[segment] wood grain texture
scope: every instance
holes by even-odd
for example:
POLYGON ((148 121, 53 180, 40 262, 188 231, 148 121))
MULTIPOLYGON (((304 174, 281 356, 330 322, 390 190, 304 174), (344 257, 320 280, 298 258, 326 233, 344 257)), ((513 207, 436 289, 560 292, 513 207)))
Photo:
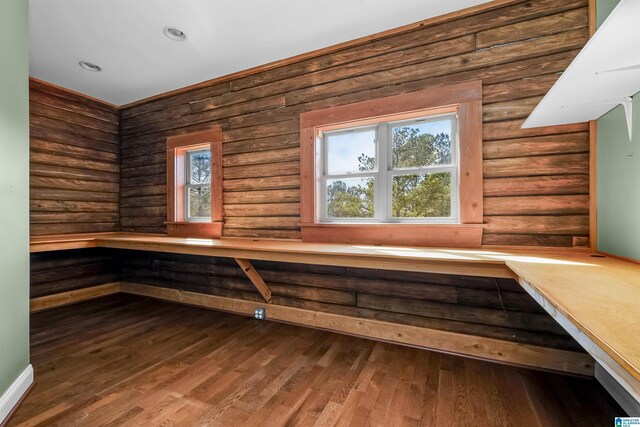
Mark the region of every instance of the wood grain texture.
POLYGON ((100 285, 92 286, 75 290, 67 291, 50 295, 30 299, 30 312, 34 313, 86 301, 114 294, 120 293, 120 282, 113 282, 100 285))
MULTIPOLYGON (((350 316, 273 304, 268 306, 266 317, 271 320, 342 333, 349 335, 420 348, 479 358, 483 360, 495 361, 512 365, 580 375, 592 376, 594 368, 594 362, 591 356, 579 353, 463 334, 369 319, 356 319, 350 316)), ((164 300, 251 316, 264 303, 185 291, 124 282, 120 284, 124 292, 142 296, 147 296, 164 300)))
POLYGON ((236 261, 239 266, 243 271, 251 282, 256 288, 263 297, 266 302, 270 303, 272 294, 270 289, 253 266, 250 260, 243 259, 237 258, 236 261))
MULTIPOLYGON (((640 345, 635 338, 640 334, 640 327, 637 320, 640 311, 637 302, 640 297, 640 265, 608 256, 592 257, 576 265, 571 265, 570 258, 565 262, 538 268, 534 265, 517 260, 508 261, 508 265, 521 276, 523 281, 556 310, 569 320, 579 331, 585 335, 626 370, 636 381, 640 381, 640 345)), ((636 396, 640 392, 636 384, 636 396)))
MULTIPOLYGON (((212 239, 195 239, 171 237, 160 235, 145 235, 130 233, 112 233, 108 235, 95 236, 98 246, 105 248, 133 250, 218 257, 287 262, 352 267, 372 268, 386 270, 407 271, 467 275, 497 278, 516 278, 513 272, 507 268, 503 260, 512 253, 489 252, 460 249, 455 251, 439 248, 391 247, 368 245, 355 245, 312 243, 295 241, 288 239, 238 239, 234 238, 212 239)), ((522 256, 532 256, 531 252, 515 252, 522 256)))
POLYGON ((115 296, 33 315, 31 325, 31 358, 38 380, 33 390, 10 421, 8 426, 45 425, 242 425, 365 425, 372 424, 407 426, 419 425, 482 426, 525 425, 539 427, 552 425, 579 426, 608 425, 621 410, 596 381, 521 369, 272 322, 259 322, 246 317, 130 296, 115 296))
POLYGON ((119 137, 119 112, 115 107, 61 88, 31 79, 30 84, 30 168, 31 236, 65 234, 118 231, 120 227, 119 194, 120 190, 119 137))
MULTIPOLYGON (((385 272, 381 270, 292 264, 279 262, 253 261, 252 264, 270 291, 269 300, 272 304, 364 319, 369 319, 498 339, 520 343, 580 352, 580 347, 512 280, 438 274, 401 272, 385 272)), ((122 279, 127 282, 144 284, 260 303, 265 302, 252 283, 231 259, 144 252, 129 252, 122 260, 122 279)))
POLYGON ((139 198, 145 197, 145 208, 161 207, 160 198, 166 194, 163 143, 167 137, 202 130, 215 123, 223 128, 224 200, 226 215, 224 236, 300 238, 300 186, 300 113, 373 99, 420 91, 431 87, 480 79, 483 83, 483 161, 485 203, 493 203, 486 198, 513 196, 524 197, 549 196, 543 199, 520 200, 522 206, 531 206, 536 201, 543 203, 531 212, 509 207, 513 221, 493 220, 496 210, 485 212, 483 244, 571 246, 574 240, 583 241, 588 235, 588 227, 582 227, 589 216, 580 203, 569 208, 580 227, 555 227, 543 217, 568 214, 561 196, 582 196, 588 193, 589 171, 589 130, 586 124, 523 130, 520 126, 537 101, 546 93, 586 41, 589 34, 586 0, 535 0, 511 2, 488 10, 477 10, 409 30, 305 57, 276 67, 248 73, 135 105, 122 111, 121 139, 123 162, 121 186, 122 231, 162 232, 166 230, 160 219, 166 212, 150 209, 132 221, 139 198))
POLYGON ((104 248, 84 248, 50 252, 39 252, 31 254, 30 295, 32 299, 109 283, 118 282, 120 273, 120 267, 118 258, 114 252, 104 248))

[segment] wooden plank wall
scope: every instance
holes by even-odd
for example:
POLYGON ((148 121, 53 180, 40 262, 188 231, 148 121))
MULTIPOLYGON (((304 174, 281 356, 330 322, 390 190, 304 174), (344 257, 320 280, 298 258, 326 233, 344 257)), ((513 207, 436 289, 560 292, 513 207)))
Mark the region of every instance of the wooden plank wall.
MULTIPOLYGON (((457 332, 555 348, 582 351, 579 346, 514 280, 432 274, 266 262, 252 262, 273 293, 271 303, 312 310, 457 332)), ((264 302, 261 296, 234 261, 229 259, 147 252, 130 251, 122 255, 122 281, 165 287, 246 300, 264 302)))
POLYGON ((119 231, 119 115, 118 108, 32 79, 30 83, 30 174, 31 236, 41 235, 113 231, 119 231))
POLYGON ((101 248, 94 248, 90 249, 84 249, 48 252, 32 253, 30 266, 31 272, 30 297, 34 298, 56 294, 72 290, 95 286, 119 281, 120 271, 119 259, 115 252, 101 248))
POLYGON ((569 246, 588 243, 589 137, 587 124, 527 130, 520 130, 521 123, 589 38, 587 0, 528 0, 436 25, 425 27, 281 67, 167 96, 122 110, 121 226, 123 231, 163 232, 166 213, 165 137, 182 134, 220 124, 224 131, 224 170, 225 236, 299 238, 299 116, 300 112, 423 89, 435 85, 474 79, 483 79, 485 231, 482 243, 490 245, 514 245, 569 246))

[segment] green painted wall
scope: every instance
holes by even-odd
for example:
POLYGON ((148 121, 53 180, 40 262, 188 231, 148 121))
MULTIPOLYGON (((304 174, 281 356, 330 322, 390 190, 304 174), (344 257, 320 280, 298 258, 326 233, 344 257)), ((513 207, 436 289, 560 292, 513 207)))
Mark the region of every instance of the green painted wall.
MULTIPOLYGON (((602 117, 598 121, 597 148, 597 245, 599 250, 618 255, 640 260, 640 96, 636 94, 634 98, 633 125, 633 140, 629 143, 626 121, 623 108, 619 106, 602 117)), ((598 0, 596 10, 597 23, 600 25, 617 4, 619 0, 598 0)))
POLYGON ((29 364, 29 172, 28 82, 28 0, 0 0, 0 278, 0 394, 1 396, 29 364))
POLYGON ((596 22, 598 28, 604 21, 619 2, 619 0, 596 0, 596 22))

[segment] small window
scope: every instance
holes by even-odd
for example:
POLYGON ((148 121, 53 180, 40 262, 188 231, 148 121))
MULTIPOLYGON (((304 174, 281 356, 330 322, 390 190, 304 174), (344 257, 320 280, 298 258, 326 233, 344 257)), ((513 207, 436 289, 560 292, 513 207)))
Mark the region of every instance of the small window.
POLYGON ((185 212, 187 213, 185 221, 210 221, 211 217, 211 154, 210 150, 186 151, 185 159, 186 163, 185 168, 186 174, 185 185, 186 201, 185 212))
POLYGON ((167 170, 168 174, 167 203, 167 232, 170 236, 185 237, 204 237, 217 238, 222 236, 223 205, 222 196, 222 133, 220 127, 216 126, 209 130, 169 137, 167 141, 167 170))
POLYGON ((369 222, 458 223, 458 166, 457 119, 456 112, 397 121, 380 121, 376 123, 326 131, 319 129, 322 147, 318 168, 323 171, 319 178, 319 204, 322 222, 369 222))

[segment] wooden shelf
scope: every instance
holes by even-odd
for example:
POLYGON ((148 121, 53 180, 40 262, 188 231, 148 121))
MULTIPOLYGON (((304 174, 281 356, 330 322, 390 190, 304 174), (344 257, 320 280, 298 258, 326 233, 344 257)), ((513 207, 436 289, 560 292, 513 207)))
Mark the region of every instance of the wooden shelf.
POLYGON ((232 238, 220 239, 201 239, 154 236, 126 235, 100 235, 95 239, 100 247, 221 257, 255 260, 273 261, 393 270, 508 278, 516 277, 500 258, 482 254, 486 251, 395 246, 353 245, 341 244, 308 243, 297 241, 281 241, 232 238))
POLYGON ((61 250, 65 250, 97 247, 96 238, 101 235, 112 235, 115 233, 89 233, 85 234, 46 235, 44 236, 31 237, 30 244, 30 252, 43 252, 61 250))
MULTIPOLYGON (((622 0, 596 32, 527 119, 522 128, 526 128, 587 122, 598 118, 640 91, 640 81, 637 76, 640 69, 640 55, 637 18, 640 13, 640 3, 634 0, 622 0)), ((630 112, 630 106, 625 107, 630 112)))

